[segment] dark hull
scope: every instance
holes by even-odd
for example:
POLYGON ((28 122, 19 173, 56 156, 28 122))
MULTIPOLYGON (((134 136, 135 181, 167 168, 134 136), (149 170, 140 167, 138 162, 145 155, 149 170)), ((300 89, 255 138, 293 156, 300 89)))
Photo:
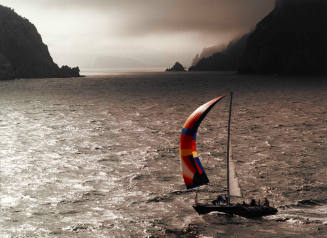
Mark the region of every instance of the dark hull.
POLYGON ((200 215, 205 214, 207 214, 214 211, 222 212, 231 215, 237 215, 248 218, 257 218, 265 216, 272 215, 276 214, 279 211, 275 208, 266 206, 254 206, 232 205, 218 205, 200 204, 198 205, 194 205, 193 207, 200 215))

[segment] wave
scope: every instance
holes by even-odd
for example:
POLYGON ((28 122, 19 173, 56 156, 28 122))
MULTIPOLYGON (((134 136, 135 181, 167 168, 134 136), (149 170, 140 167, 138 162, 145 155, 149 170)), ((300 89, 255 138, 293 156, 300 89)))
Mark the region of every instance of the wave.
POLYGON ((320 224, 327 225, 327 199, 311 199, 309 200, 301 200, 294 204, 285 205, 279 207, 279 213, 272 218, 278 222, 284 222, 302 224, 320 224))
POLYGON ((296 208, 303 207, 314 206, 318 206, 327 205, 327 198, 325 199, 317 199, 301 200, 299 201, 295 204, 291 204, 285 205, 278 207, 283 209, 286 208, 296 208))
POLYGON ((211 190, 207 188, 200 188, 202 189, 196 188, 198 189, 192 189, 186 190, 188 189, 178 190, 172 191, 167 194, 165 194, 151 198, 147 200, 148 203, 155 202, 160 202, 169 201, 173 199, 174 197, 187 194, 194 193, 202 193, 200 192, 209 193, 222 193, 225 191, 223 190, 219 191, 215 190, 211 190))

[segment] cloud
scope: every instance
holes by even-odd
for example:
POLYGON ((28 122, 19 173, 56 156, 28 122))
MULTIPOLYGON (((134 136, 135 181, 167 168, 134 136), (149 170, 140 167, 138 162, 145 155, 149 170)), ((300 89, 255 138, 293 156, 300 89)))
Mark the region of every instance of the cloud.
POLYGON ((255 25, 256 22, 272 9, 273 1, 251 0, 253 1, 235 0, 218 0, 214 1, 210 0, 189 0, 169 1, 169 0, 156 5, 157 1, 151 1, 151 4, 144 3, 137 11, 132 8, 128 8, 126 20, 122 31, 127 34, 150 34, 164 32, 164 33, 185 32, 196 32, 202 34, 220 34, 223 32, 229 32, 246 31, 255 25))
POLYGON ((63 11, 75 11, 79 9, 94 11, 100 14, 113 15, 117 18, 115 22, 120 33, 130 35, 136 35, 172 32, 196 32, 206 34, 217 34, 217 32, 236 31, 245 31, 254 26, 257 21, 273 8, 274 0, 177 0, 77 0, 31 0, 27 3, 38 5, 48 9, 59 9, 63 11))
POLYGON ((222 44, 226 43, 236 36, 248 31, 273 8, 274 0, 132 0, 5 0, 1 0, 1 4, 14 8, 19 14, 27 18, 37 27, 56 62, 60 64, 85 64, 98 55, 121 56, 132 58, 148 58, 150 63, 156 59, 166 62, 180 60, 189 64, 196 53, 200 52, 202 48, 217 44, 222 44))

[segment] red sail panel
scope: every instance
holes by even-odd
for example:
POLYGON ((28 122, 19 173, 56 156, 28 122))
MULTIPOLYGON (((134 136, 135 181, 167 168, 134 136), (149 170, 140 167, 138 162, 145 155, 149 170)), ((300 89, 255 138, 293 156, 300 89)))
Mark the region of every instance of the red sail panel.
POLYGON ((206 175, 198 156, 196 148, 196 136, 198 128, 200 124, 205 117, 215 104, 225 97, 227 95, 224 95, 211 100, 199 107, 189 116, 184 125, 181 133, 180 140, 180 154, 182 171, 185 184, 188 189, 194 188, 208 183, 209 181, 206 175))

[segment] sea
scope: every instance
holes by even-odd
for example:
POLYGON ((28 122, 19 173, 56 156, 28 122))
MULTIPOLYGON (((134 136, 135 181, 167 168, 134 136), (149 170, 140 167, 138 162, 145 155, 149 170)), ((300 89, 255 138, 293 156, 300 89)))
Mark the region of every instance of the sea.
POLYGON ((118 72, 105 75, 97 74, 79 78, 19 79, 0 82, 0 237, 6 238, 13 237, 178 237, 279 237, 327 237, 327 82, 325 78, 309 77, 259 76, 241 75, 231 72, 190 72, 174 73, 152 72, 118 72), (266 198, 279 210, 278 214, 258 219, 250 219, 216 213, 199 216, 192 207, 197 192, 199 202, 209 202, 226 190, 226 153, 228 102, 227 98, 218 103, 205 118, 198 131, 197 146, 200 159, 210 181, 208 185, 191 190, 186 189, 181 174, 179 154, 179 136, 185 120, 200 105, 218 96, 234 91, 231 131, 233 157, 243 196, 242 200, 232 198, 232 202, 249 202, 252 198, 257 200, 266 198))

